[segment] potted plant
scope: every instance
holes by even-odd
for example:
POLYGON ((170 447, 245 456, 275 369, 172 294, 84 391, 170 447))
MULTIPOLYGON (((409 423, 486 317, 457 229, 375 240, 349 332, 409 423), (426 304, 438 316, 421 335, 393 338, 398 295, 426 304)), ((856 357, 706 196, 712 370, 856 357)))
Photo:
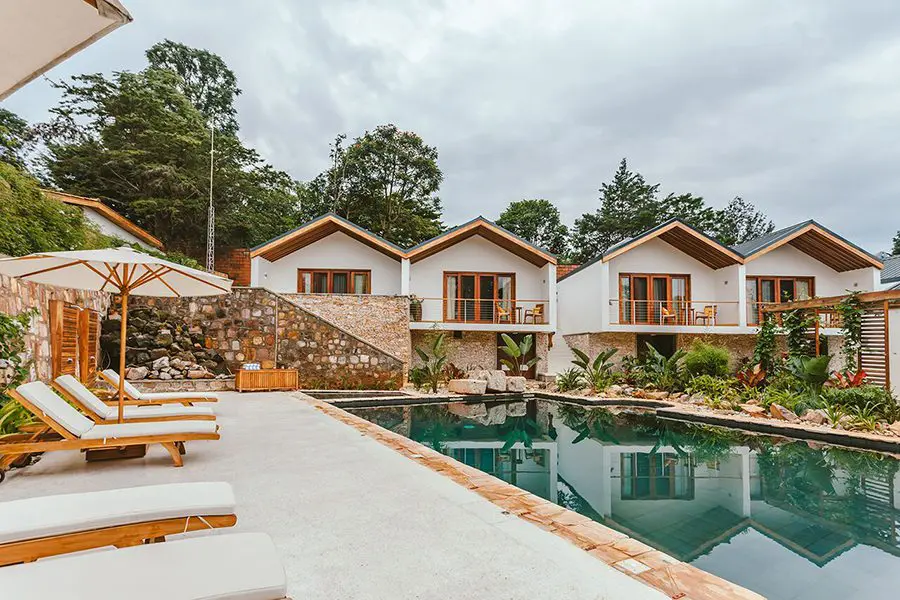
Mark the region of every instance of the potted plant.
POLYGON ((421 321, 422 317, 422 301, 413 294, 410 298, 410 317, 412 321, 421 321))

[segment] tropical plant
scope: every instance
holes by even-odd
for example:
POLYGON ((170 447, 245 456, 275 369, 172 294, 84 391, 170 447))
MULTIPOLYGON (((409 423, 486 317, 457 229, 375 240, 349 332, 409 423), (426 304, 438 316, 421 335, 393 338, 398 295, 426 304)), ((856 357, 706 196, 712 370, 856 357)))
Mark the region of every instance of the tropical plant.
POLYGON ((874 402, 868 402, 863 406, 854 408, 848 411, 854 427, 868 431, 874 431, 878 429, 878 425, 881 418, 881 412, 879 404, 874 402))
POLYGON ((704 396, 708 405, 714 408, 724 408, 735 409, 740 403, 740 394, 737 389, 737 379, 727 379, 704 374, 692 378, 686 388, 686 392, 690 394, 700 394, 704 396))
POLYGON ((584 386, 584 379, 582 370, 572 367, 557 374, 556 381, 557 390, 561 392, 566 392, 578 389, 584 386))
POLYGON ((610 411, 603 408, 586 408, 562 403, 559 407, 559 413, 565 425, 577 433, 572 443, 576 444, 586 439, 592 439, 613 444, 619 443, 614 434, 616 423, 616 416, 610 411))
POLYGON ((822 409, 831 424, 835 425, 839 424, 844 417, 849 415, 844 406, 837 403, 829 403, 825 401, 822 409))
POLYGON ((730 353, 726 348, 709 344, 697 339, 693 343, 690 349, 685 355, 683 361, 685 371, 691 376, 697 376, 706 375, 716 377, 726 377, 729 373, 729 366, 731 359, 730 353))
POLYGON ((445 366, 444 371, 444 379, 448 380, 455 379, 460 379, 465 378, 466 372, 462 369, 456 366, 454 363, 450 362, 445 366))
POLYGON ((507 367, 513 376, 522 376, 533 366, 538 362, 538 358, 534 357, 526 360, 525 358, 531 350, 533 345, 533 336, 529 334, 523 337, 521 342, 517 343, 508 335, 504 333, 500 335, 504 343, 499 349, 509 358, 501 359, 501 364, 507 367))
POLYGON ((611 362, 612 356, 616 354, 617 348, 609 348, 600 352, 597 356, 592 359, 584 352, 576 348, 571 349, 576 358, 572 362, 581 372, 583 378, 591 388, 597 391, 602 391, 614 382, 613 366, 611 362))
POLYGON ((757 337, 756 344, 753 356, 753 361, 761 366, 764 371, 771 372, 775 366, 776 338, 777 329, 774 318, 771 314, 765 313, 757 337))
POLYGON ((866 414, 872 412, 878 415, 880 419, 890 423, 900 419, 900 406, 890 392, 881 386, 869 385, 864 385, 859 387, 845 388, 824 388, 821 393, 822 402, 827 406, 839 406, 852 416, 862 410, 866 410, 866 414))
POLYGON ((19 430, 20 426, 33 420, 32 415, 20 405, 7 395, 7 390, 16 387, 21 384, 28 378, 31 362, 26 353, 26 346, 25 337, 32 320, 37 314, 37 309, 32 309, 13 316, 0 312, 0 358, 6 366, 5 370, 0 370, 0 434, 14 433, 19 430))
POLYGON ((758 388, 765 382, 766 376, 766 372, 760 363, 758 363, 752 366, 748 366, 738 372, 736 375, 737 380, 746 388, 758 388))
POLYGON ((516 443, 521 442, 527 448, 532 448, 533 444, 533 436, 539 435, 539 428, 536 422, 529 418, 523 416, 510 418, 504 423, 498 427, 499 433, 505 442, 500 451, 503 452, 508 452, 514 447, 516 443))
POLYGON ((800 355, 790 355, 786 365, 789 372, 800 381, 804 383, 807 388, 818 393, 829 378, 829 371, 828 367, 831 359, 831 355, 823 355, 815 357, 811 357, 800 355))
POLYGON ((867 373, 861 369, 854 372, 849 370, 842 371, 835 371, 826 383, 827 387, 846 388, 859 387, 866 384, 867 373))
POLYGON ((836 306, 836 310, 841 319, 842 339, 842 346, 841 350, 846 370, 853 371, 857 369, 859 355, 862 345, 862 326, 863 308, 859 298, 860 290, 848 291, 848 295, 836 306))
POLYGON ((423 364, 420 368, 422 372, 425 382, 429 385, 432 393, 436 393, 444 373, 444 368, 448 360, 446 352, 444 348, 444 333, 439 333, 432 341, 429 349, 423 349, 418 347, 415 349, 423 364))
POLYGON ((788 352, 789 357, 810 356, 813 350, 811 341, 809 337, 809 331, 814 323, 814 317, 806 311, 802 309, 792 309, 784 312, 782 316, 782 323, 785 334, 788 352))
POLYGON ((665 357, 649 343, 646 343, 647 354, 642 366, 642 370, 647 380, 660 390, 673 391, 681 384, 682 376, 682 370, 681 363, 686 353, 684 349, 677 349, 670 358, 665 357))
POLYGON ((428 382, 427 372, 422 367, 412 367, 409 372, 409 382, 418 390, 422 389, 428 382))

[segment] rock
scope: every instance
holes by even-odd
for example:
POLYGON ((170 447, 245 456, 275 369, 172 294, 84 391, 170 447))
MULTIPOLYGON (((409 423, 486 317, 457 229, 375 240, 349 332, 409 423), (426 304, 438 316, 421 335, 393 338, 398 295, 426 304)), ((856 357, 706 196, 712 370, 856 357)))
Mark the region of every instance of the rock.
POLYGON ((187 368, 191 363, 182 359, 177 357, 170 360, 170 366, 175 369, 179 370, 183 370, 187 368))
POLYGON ((740 407, 742 411, 750 416, 755 417, 763 417, 767 414, 765 409, 760 406, 747 403, 748 404, 741 404, 740 407))
POLYGON ((211 375, 205 370, 201 369, 192 370, 188 371, 187 376, 190 379, 201 379, 209 377, 211 375))
POLYGON ((669 398, 669 393, 664 391, 644 391, 643 397, 649 399, 660 400, 669 398))
POLYGON ((515 376, 513 377, 506 377, 506 391, 510 392, 519 393, 524 392, 526 388, 526 378, 521 376, 515 376))
POLYGON ((155 361, 163 357, 167 357, 169 355, 168 351, 164 348, 154 348, 149 351, 149 360, 155 361))
POLYGON ((170 362, 168 356, 162 356, 152 362, 152 368, 155 370, 160 370, 170 366, 170 362))
POLYGON ((502 392, 507 391, 507 376, 505 372, 501 370, 492 370, 483 372, 486 374, 482 377, 487 379, 487 391, 502 392))
POLYGON ((892 434, 896 436, 900 436, 900 421, 896 421, 886 427, 887 432, 892 434))
POLYGON ((453 393, 472 395, 485 394, 487 387, 487 381, 480 379, 451 379, 448 384, 448 390, 453 393))
POLYGON ((775 403, 770 405, 769 412, 774 418, 787 421, 793 423, 799 422, 800 420, 798 416, 787 408, 775 403))
POLYGON ((487 408, 485 404, 481 403, 469 404, 459 402, 457 403, 451 403, 447 405, 447 410, 452 414, 465 418, 475 419, 487 416, 487 408))
POLYGON ((172 379, 172 375, 171 375, 167 372, 162 372, 158 374, 158 379, 163 380, 168 380, 172 379))
POLYGON ((609 392, 613 396, 621 394, 624 390, 623 386, 617 384, 613 384, 607 388, 607 392, 609 392))
POLYGON ((527 406, 525 402, 513 402, 508 404, 507 405, 507 412, 508 416, 513 417, 521 417, 526 415, 527 406))
POLYGON ((159 331, 154 340, 154 343, 158 346, 167 347, 173 343, 173 337, 170 331, 165 329, 159 331))
POLYGON ((825 412, 820 409, 812 409, 806 411, 800 418, 802 421, 818 425, 828 424, 830 422, 825 412))
POLYGON ((689 397, 690 403, 695 404, 706 404, 706 398, 702 394, 696 393, 689 397))
POLYGON ((126 370, 126 379, 131 380, 140 380, 146 378, 149 373, 149 369, 143 366, 137 367, 131 367, 126 370))
POLYGON ((508 417, 506 404, 499 404, 499 405, 489 408, 485 416, 477 419, 481 423, 487 426, 492 425, 501 425, 505 423, 508 417))

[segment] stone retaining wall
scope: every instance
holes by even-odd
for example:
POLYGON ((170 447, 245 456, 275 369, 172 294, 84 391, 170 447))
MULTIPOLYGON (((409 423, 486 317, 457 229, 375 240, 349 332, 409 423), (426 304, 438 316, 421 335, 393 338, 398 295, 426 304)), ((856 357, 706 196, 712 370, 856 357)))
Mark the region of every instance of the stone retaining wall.
POLYGON ((346 331, 399 358, 408 365, 410 360, 409 297, 403 296, 313 294, 281 294, 296 304, 333 323, 346 331))
POLYGON ((44 380, 50 379, 52 375, 49 318, 49 302, 56 299, 99 311, 101 315, 106 315, 110 302, 110 294, 56 287, 21 281, 0 275, 0 312, 15 315, 32 308, 39 308, 39 314, 32 322, 32 326, 26 340, 33 363, 32 370, 32 377, 44 380))
POLYGON ((149 393, 166 392, 199 391, 201 392, 214 391, 231 391, 235 389, 235 381, 233 377, 218 379, 196 379, 148 380, 134 381, 130 382, 141 391, 149 393))
POLYGON ((299 369, 301 388, 341 388, 398 389, 403 383, 404 366, 402 360, 362 340, 332 323, 298 306, 288 299, 261 288, 235 288, 230 295, 178 299, 162 298, 140 298, 140 303, 161 308, 180 317, 189 327, 202 329, 206 334, 205 346, 219 353, 233 372, 246 362, 259 362, 263 368, 279 367, 299 369))
MULTIPOLYGON (((448 354, 449 362, 466 372, 474 370, 493 370, 498 368, 498 349, 497 332, 463 331, 461 337, 454 337, 453 331, 445 331, 444 347, 448 354)), ((546 365, 549 346, 549 334, 543 333, 533 333, 536 355, 539 360, 536 372, 542 373, 546 365)), ((411 343, 413 348, 419 347, 428 350, 435 337, 440 332, 427 330, 412 330, 411 343)), ((412 367, 421 366, 422 362, 417 354, 413 352, 412 367)))

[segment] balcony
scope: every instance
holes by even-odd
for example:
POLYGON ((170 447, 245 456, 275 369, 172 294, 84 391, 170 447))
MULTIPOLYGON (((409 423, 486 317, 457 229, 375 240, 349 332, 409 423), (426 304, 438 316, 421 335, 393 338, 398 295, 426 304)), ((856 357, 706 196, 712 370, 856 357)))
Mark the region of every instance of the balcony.
POLYGON ((739 302, 690 300, 610 300, 610 324, 664 327, 693 327, 738 326, 740 306, 739 302))
POLYGON ((410 328, 415 329, 427 329, 431 328, 473 330, 514 331, 551 331, 551 316, 549 312, 549 300, 534 300, 512 299, 507 300, 487 299, 483 300, 455 298, 416 298, 410 302, 410 328))
MULTIPOLYGON (((838 311, 827 309, 816 309, 813 311, 807 311, 812 313, 811 315, 818 323, 819 329, 840 329, 842 326, 842 320, 838 311)), ((772 302, 756 302, 747 304, 747 324, 752 327, 759 326, 763 321, 764 312, 762 308, 777 304, 772 302)), ((782 325, 783 313, 775 313, 776 324, 782 325)))

